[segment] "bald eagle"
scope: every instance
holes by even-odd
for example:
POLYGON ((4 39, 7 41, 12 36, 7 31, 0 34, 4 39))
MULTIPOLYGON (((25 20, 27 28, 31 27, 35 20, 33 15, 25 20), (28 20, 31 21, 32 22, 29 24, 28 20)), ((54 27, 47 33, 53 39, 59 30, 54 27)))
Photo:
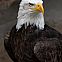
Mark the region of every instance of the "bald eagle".
POLYGON ((41 0, 22 0, 20 4, 19 10, 18 13, 18 18, 17 16, 18 20, 17 22, 16 29, 18 30, 23 26, 21 25, 25 24, 25 29, 29 24, 32 25, 32 24, 38 26, 36 27, 43 30, 44 28, 45 23, 44 22, 44 14, 43 1, 41 0))
POLYGON ((22 0, 20 4, 19 10, 18 12, 17 23, 12 29, 10 33, 10 35, 7 40, 6 38, 4 43, 5 45, 5 47, 9 55, 13 60, 15 62, 62 62, 62 34, 61 34, 52 28, 45 24, 44 19, 44 14, 43 1, 41 0, 22 0))

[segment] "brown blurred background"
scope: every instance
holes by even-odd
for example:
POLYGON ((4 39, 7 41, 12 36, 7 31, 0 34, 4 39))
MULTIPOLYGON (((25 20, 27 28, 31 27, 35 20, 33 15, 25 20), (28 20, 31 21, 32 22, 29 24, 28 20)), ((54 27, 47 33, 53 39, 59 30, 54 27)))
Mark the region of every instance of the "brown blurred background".
POLYGON ((21 0, 0 0, 0 30, 1 28, 0 33, 0 39, 3 35, 4 36, 5 33, 10 30, 15 23, 16 21, 17 14, 19 2, 21 0))
POLYGON ((45 13, 45 20, 47 24, 54 28, 61 33, 62 33, 62 0, 44 0, 45 13))
POLYGON ((18 8, 19 2, 19 0, 0 0, 0 62, 13 62, 8 55, 4 47, 4 37, 5 33, 9 31, 10 29, 11 31, 11 29, 16 22, 17 17, 16 19, 17 15, 18 8))
MULTIPOLYGON (((6 51, 5 52, 4 43, 4 36, 6 32, 10 31, 12 27, 13 27, 16 22, 17 18, 17 14, 20 1, 21 0, 0 0, 0 62, 12 62, 12 61, 9 57, 6 51)), ((52 27, 61 33, 62 33, 62 0, 44 0, 45 16, 45 22, 52 27)))

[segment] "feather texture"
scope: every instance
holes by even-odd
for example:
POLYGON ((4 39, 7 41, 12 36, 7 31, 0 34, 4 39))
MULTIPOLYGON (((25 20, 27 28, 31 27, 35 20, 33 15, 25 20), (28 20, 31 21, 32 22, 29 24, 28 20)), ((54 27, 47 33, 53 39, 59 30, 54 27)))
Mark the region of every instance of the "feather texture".
POLYGON ((37 1, 33 0, 22 0, 21 4, 20 2, 19 12, 18 10, 18 15, 17 20, 18 18, 16 28, 18 31, 22 26, 23 24, 27 24, 25 25, 26 27, 30 24, 31 25, 32 24, 37 26, 37 28, 42 29, 44 29, 44 17, 42 13, 35 12, 34 10, 30 9, 29 3, 34 3, 35 4, 39 2, 43 3, 42 0, 35 0, 37 1))

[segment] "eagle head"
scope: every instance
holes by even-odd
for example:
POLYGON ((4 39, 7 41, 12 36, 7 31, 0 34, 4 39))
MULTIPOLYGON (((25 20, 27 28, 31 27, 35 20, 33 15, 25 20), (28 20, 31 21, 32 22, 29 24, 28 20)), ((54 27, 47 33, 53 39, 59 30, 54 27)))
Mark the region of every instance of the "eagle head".
POLYGON ((18 13, 17 22, 16 29, 19 30, 22 26, 24 23, 26 28, 29 24, 31 25, 32 24, 38 26, 36 27, 43 30, 44 28, 44 14, 43 1, 41 0, 22 0, 20 4, 19 10, 18 13))

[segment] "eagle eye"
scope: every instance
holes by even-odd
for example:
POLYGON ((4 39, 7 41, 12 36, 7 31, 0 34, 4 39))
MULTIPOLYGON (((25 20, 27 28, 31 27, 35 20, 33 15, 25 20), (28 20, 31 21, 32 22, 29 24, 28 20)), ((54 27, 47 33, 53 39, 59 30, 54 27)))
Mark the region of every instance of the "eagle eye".
POLYGON ((35 5, 33 3, 29 3, 29 5, 35 5))

